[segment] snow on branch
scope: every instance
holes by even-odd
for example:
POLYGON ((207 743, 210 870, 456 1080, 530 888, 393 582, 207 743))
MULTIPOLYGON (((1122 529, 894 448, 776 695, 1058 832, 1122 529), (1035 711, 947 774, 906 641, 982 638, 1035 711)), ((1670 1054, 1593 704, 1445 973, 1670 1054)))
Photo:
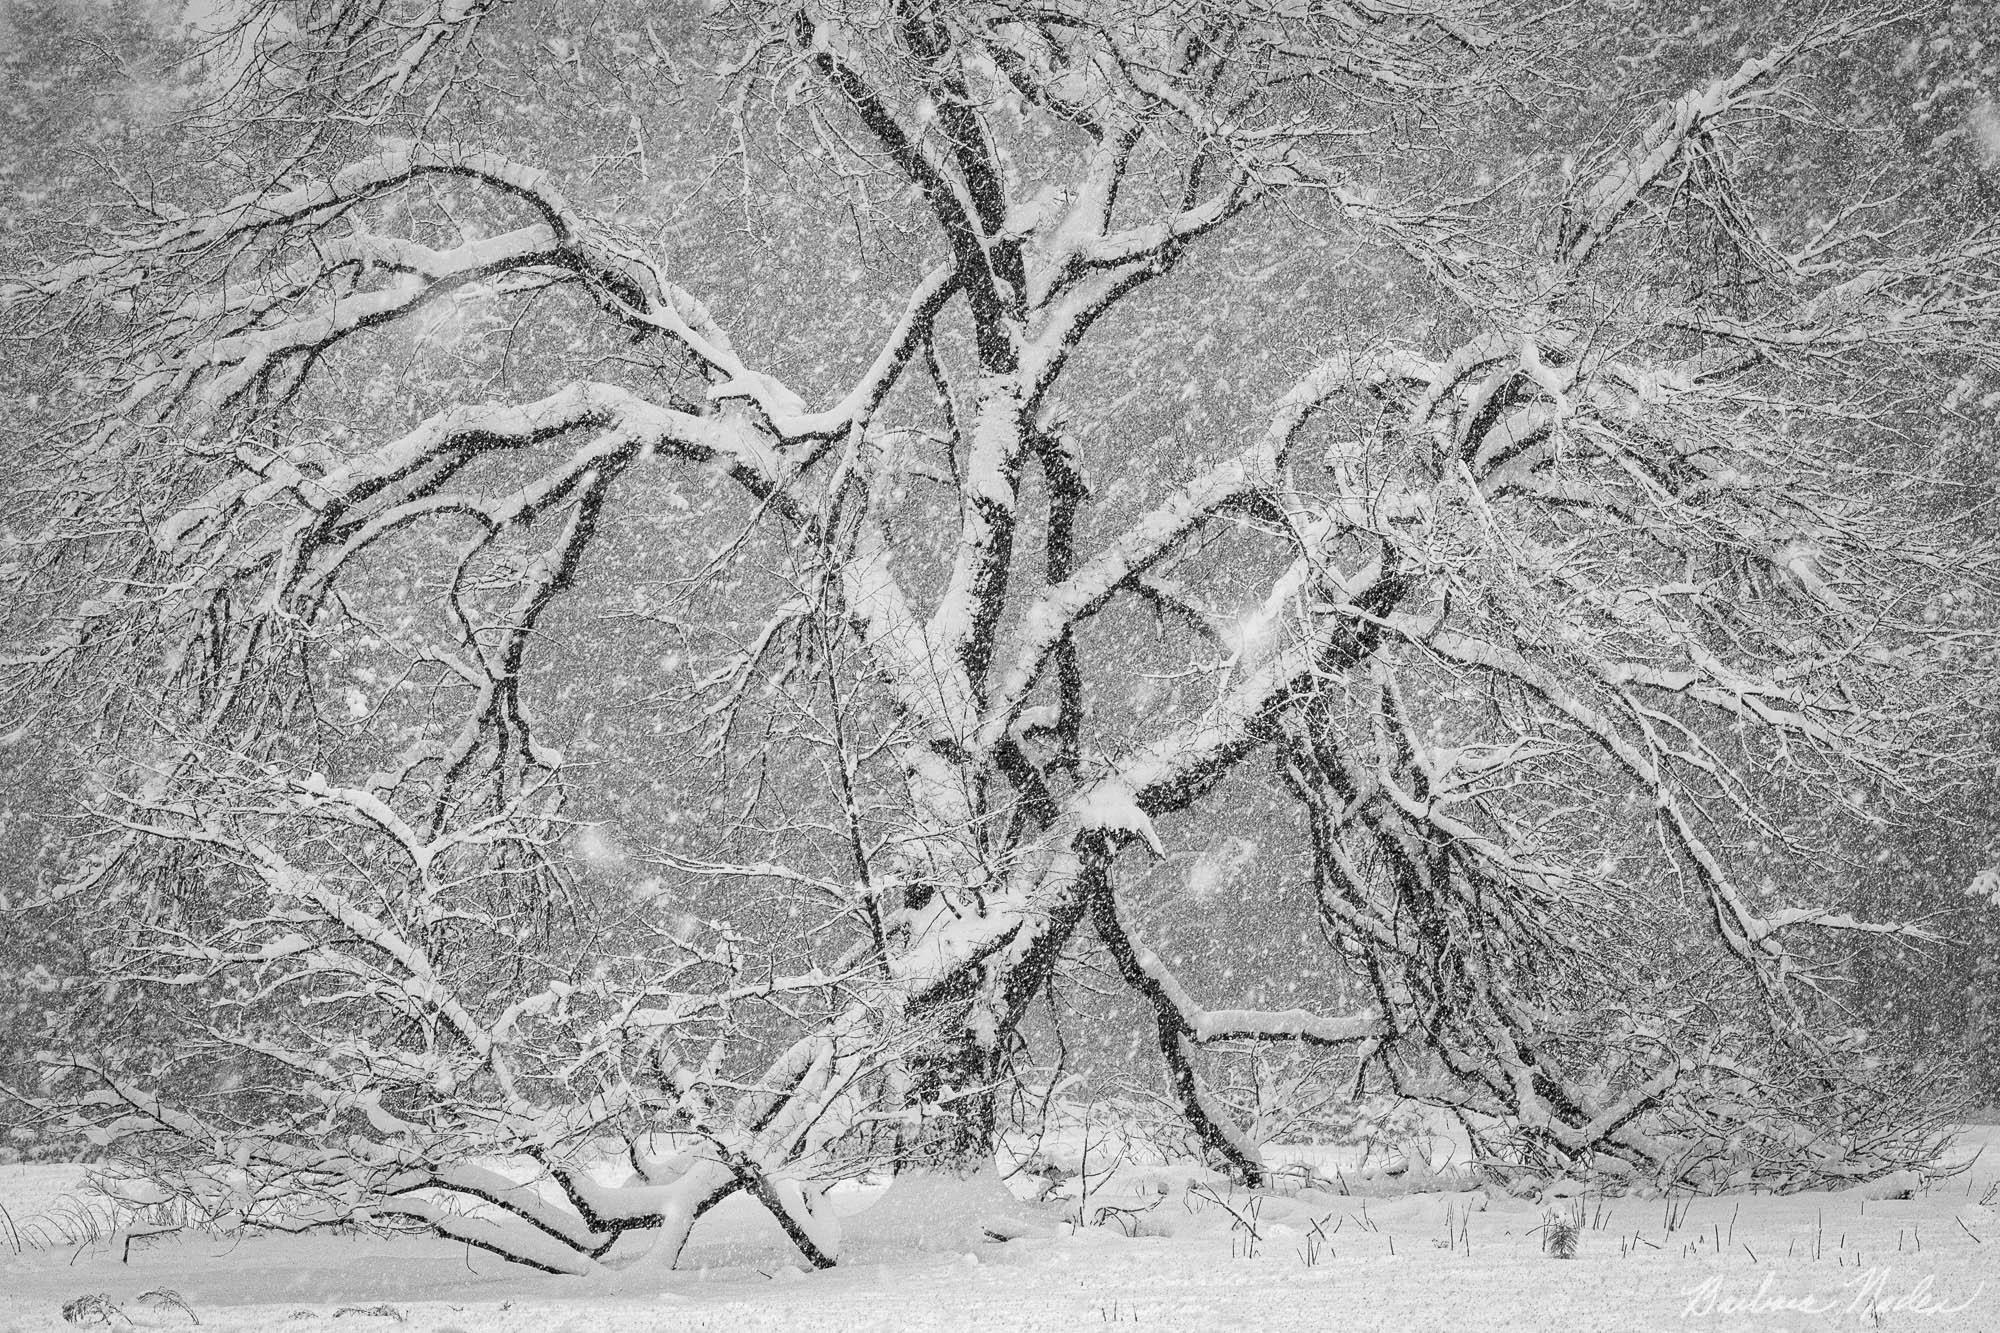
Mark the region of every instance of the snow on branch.
POLYGON ((1199 1007, 1164 961, 1138 938, 1107 877, 1092 893, 1092 922, 1128 984, 1154 1007, 1160 1046, 1168 1068, 1169 1081, 1199 1135, 1253 1185, 1263 1182, 1267 1169, 1259 1150, 1205 1086, 1188 1047, 1228 1041, 1297 1041, 1326 1046, 1354 1046, 1381 1038, 1388 1030, 1370 1012, 1334 1019, 1298 1009, 1279 1011, 1233 1010, 1209 1011, 1199 1007))
POLYGON ((1660 185, 1691 145, 1724 117, 1756 103, 1758 91, 1810 46, 1834 39, 1825 34, 1813 42, 1804 42, 1744 60, 1735 71, 1685 94, 1664 108, 1623 158, 1619 159, 1581 194, 1576 218, 1564 243, 1564 258, 1571 267, 1582 266, 1644 194, 1660 185))
MULTIPOLYGON (((1773 923, 1837 925, 1839 921, 1809 912, 1766 920, 1751 907, 1747 896, 1699 828, 1672 770, 1683 765, 1706 766, 1666 743, 1629 696, 1616 691, 1599 703, 1593 702, 1580 682, 1567 681, 1555 670, 1495 644, 1413 621, 1406 616, 1391 616, 1388 622, 1426 651, 1475 669, 1500 674, 1531 690, 1627 771, 1646 793, 1664 830, 1715 905, 1713 920, 1722 940, 1774 995, 1782 994, 1793 967, 1775 936, 1780 927, 1773 923), (1623 728, 1613 719, 1623 712, 1633 724, 1623 728)), ((1886 933, 1909 934, 1908 926, 1867 927, 1886 933)), ((1786 720, 1777 717, 1768 724, 1783 730, 1786 720)))

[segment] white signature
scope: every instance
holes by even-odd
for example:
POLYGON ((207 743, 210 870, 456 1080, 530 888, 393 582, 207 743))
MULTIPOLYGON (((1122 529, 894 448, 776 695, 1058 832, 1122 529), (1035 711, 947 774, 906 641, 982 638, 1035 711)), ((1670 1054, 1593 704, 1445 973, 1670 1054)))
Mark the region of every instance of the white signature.
POLYGON ((1860 1270, 1833 1294, 1824 1290, 1792 1295, 1774 1289, 1774 1274, 1766 1273, 1753 1293, 1730 1292, 1727 1279, 1719 1276, 1709 1278, 1689 1290, 1681 1317, 1756 1315, 1783 1312, 1818 1314, 1841 1312, 1853 1315, 1903 1313, 1918 1316, 1935 1316, 1962 1313, 1983 1295, 1984 1281, 1963 1301, 1954 1302, 1936 1290, 1935 1275, 1926 1275, 1897 1288, 1890 1287, 1896 1270, 1885 1267, 1860 1270))

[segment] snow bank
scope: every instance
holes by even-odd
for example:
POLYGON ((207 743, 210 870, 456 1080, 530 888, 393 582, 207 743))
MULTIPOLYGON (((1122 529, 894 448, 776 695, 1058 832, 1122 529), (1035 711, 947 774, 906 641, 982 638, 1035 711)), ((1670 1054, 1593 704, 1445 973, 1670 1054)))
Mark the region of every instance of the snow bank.
MULTIPOLYGON (((1999 1328, 2000 1126, 1971 1130, 1943 1165, 1967 1170, 1927 1181, 1912 1198, 1880 1201, 1841 1191, 1664 1199, 1579 1197, 1583 1226, 1575 1259, 1556 1263, 1541 1245, 1549 1206, 1496 1193, 1372 1199, 1302 1191, 1288 1198, 1219 1189, 1156 1197, 1092 1188, 1088 1206, 1124 1209, 1102 1226, 1059 1224, 1074 1200, 1047 1211, 1017 1203, 996 1177, 903 1176, 846 1219, 849 1242, 841 1267, 808 1274, 766 1213, 734 1199, 705 1216, 681 1271, 638 1274, 617 1294, 571 1278, 540 1276, 437 1239, 334 1236, 169 1237, 134 1249, 128 1266, 106 1245, 15 1252, 0 1242, 0 1333, 63 1333, 62 1306, 97 1293, 126 1313, 149 1317, 144 1293, 167 1288, 185 1298, 205 1333, 393 1329, 411 1333, 644 1333, 665 1328, 889 1333, 900 1329, 1069 1330, 1119 1324, 1186 1331, 1394 1329, 1417 1333, 1625 1333, 1638 1328, 1713 1333, 1891 1328, 1930 1333, 1990 1333, 1999 1328), (1039 1223, 1040 1236, 993 1244, 986 1222, 1039 1223)), ((80 1169, 0 1169, 0 1203, 19 1214, 81 1181, 80 1169)), ((1324 1163, 1346 1155, 1330 1147, 1313 1155, 1324 1163)))
POLYGON ((977 1250, 982 1245, 1028 1237, 1051 1237, 1058 1231, 1047 1215, 1016 1198, 992 1170, 965 1176, 939 1172, 910 1172, 897 1177, 872 1206, 846 1219, 845 1258, 914 1253, 957 1253, 977 1250))

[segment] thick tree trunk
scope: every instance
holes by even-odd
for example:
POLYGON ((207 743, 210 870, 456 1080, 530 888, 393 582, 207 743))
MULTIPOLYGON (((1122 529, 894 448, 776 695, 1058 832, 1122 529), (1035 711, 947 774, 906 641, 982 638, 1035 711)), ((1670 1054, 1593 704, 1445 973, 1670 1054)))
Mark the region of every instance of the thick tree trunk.
POLYGON ((971 1033, 963 1033, 913 1062, 911 1096, 921 1115, 917 1128, 898 1153, 897 1172, 914 1169, 969 1175, 990 1164, 998 1145, 999 1124, 997 1086, 1002 1072, 996 1048, 979 1043, 971 1033))
POLYGON ((1089 852, 1063 859, 1027 892, 1035 910, 1003 946, 970 966, 952 986, 939 988, 920 1005, 945 1024, 937 1040, 908 1061, 910 1103, 922 1112, 918 1127, 898 1152, 897 1169, 920 1168, 968 1174, 990 1164, 1005 1126, 999 1091, 1008 1077, 1010 1058, 1019 1045, 1017 1031, 1032 1002, 1049 986, 1064 949, 1080 923, 1091 886, 1101 882, 1106 851, 1094 834, 1089 852))

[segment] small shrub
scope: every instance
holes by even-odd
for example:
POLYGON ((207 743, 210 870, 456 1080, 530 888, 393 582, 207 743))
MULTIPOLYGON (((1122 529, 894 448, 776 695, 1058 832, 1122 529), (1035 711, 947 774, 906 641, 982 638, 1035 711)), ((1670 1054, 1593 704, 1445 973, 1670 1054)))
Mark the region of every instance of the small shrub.
POLYGON ((1543 1231, 1544 1250, 1556 1259, 1568 1259, 1575 1257, 1582 1229, 1581 1208, 1574 1208, 1567 1214, 1559 1214, 1552 1212, 1546 1218, 1543 1231))

